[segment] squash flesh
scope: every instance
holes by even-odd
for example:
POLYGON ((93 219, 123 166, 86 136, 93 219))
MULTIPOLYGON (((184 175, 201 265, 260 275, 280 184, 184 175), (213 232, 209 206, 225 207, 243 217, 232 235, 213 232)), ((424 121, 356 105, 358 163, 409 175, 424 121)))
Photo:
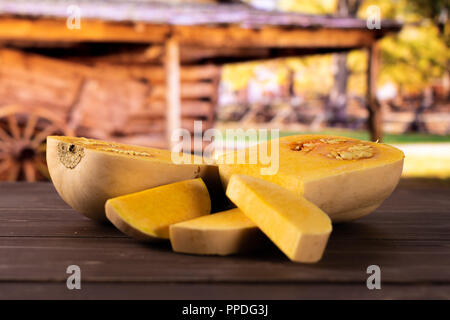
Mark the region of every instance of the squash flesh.
POLYGON ((321 258, 332 229, 331 222, 328 216, 316 206, 307 200, 277 185, 258 178, 241 175, 232 175, 226 193, 229 198, 281 249, 292 261, 301 262, 317 262, 321 258))
POLYGON ((196 254, 205 254, 226 255, 235 254, 248 251, 257 247, 262 242, 264 237, 256 225, 239 210, 240 209, 233 209, 201 217, 175 224, 170 226, 170 237, 173 250, 177 252, 196 254))
POLYGON ((156 238, 169 239, 169 226, 175 223, 195 218, 200 216, 209 214, 211 209, 211 204, 208 192, 206 186, 201 179, 193 179, 162 186, 131 194, 110 199, 105 204, 106 216, 118 229, 131 236, 142 240, 156 238), (135 233, 129 230, 137 230, 135 233))

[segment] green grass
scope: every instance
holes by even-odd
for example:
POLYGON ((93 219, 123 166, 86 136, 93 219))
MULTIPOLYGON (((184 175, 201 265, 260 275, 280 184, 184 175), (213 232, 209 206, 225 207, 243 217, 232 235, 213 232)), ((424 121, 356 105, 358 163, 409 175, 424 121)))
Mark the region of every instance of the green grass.
MULTIPOLYGON (((450 135, 446 135, 444 136, 440 135, 428 134, 414 133, 396 134, 385 133, 383 137, 383 142, 391 144, 412 143, 431 143, 446 142, 450 142, 450 135)), ((369 140, 369 133, 366 131, 354 131, 348 130, 330 129, 326 130, 317 132, 309 132, 309 133, 314 134, 326 134, 337 135, 364 140, 369 140)), ((306 132, 296 132, 282 131, 279 136, 286 136, 298 134, 309 134, 306 132)))
MULTIPOLYGON (((450 135, 443 135, 427 134, 415 133, 395 134, 385 133, 383 139, 384 143, 392 144, 415 143, 435 143, 450 142, 450 135)), ((358 131, 339 129, 328 129, 323 131, 311 132, 287 131, 280 131, 280 137, 302 134, 326 134, 342 136, 364 140, 369 140, 369 133, 366 131, 358 131)), ((223 135, 226 130, 222 130, 223 135)))

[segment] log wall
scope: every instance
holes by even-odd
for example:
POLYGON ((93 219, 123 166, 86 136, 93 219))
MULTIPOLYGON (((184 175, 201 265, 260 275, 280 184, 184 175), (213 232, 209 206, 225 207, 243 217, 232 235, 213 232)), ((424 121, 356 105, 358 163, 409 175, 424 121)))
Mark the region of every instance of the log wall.
MULTIPOLYGON (((77 135, 159 147, 167 147, 165 136, 166 125, 165 114, 165 74, 163 66, 159 64, 131 63, 123 64, 106 62, 100 58, 96 59, 89 59, 89 63, 75 62, 51 58, 18 50, 0 49, 0 107, 13 104, 21 105, 32 109, 38 107, 48 109, 66 121, 68 126, 73 129, 77 135)), ((211 127, 213 123, 220 73, 220 67, 211 64, 182 66, 180 72, 180 80, 182 127, 193 131, 193 120, 204 120, 203 129, 211 127)))

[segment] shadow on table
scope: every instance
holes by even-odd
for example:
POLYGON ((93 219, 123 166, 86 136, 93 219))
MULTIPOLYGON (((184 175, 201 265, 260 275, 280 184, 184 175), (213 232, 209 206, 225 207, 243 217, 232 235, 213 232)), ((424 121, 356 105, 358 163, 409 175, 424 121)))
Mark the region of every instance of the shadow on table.
MULTIPOLYGON (((322 260, 314 264, 299 264, 291 262, 268 238, 264 239, 259 248, 253 251, 229 256, 215 256, 205 255, 203 256, 180 253, 175 253, 188 261, 190 258, 195 259, 205 259, 205 262, 212 258, 231 262, 234 260, 240 263, 250 262, 269 262, 280 263, 284 265, 289 264, 293 266, 304 266, 312 268, 327 268, 339 261, 336 256, 354 255, 354 259, 360 264, 368 263, 377 258, 377 256, 382 255, 378 250, 374 250, 370 255, 366 254, 386 241, 379 237, 383 232, 380 227, 371 226, 367 223, 354 223, 337 224, 333 226, 334 230, 330 237, 329 241, 322 260), (369 246, 367 249, 362 246, 369 246), (359 249, 363 251, 358 252, 359 249)), ((153 251, 164 252, 172 252, 171 246, 169 241, 160 241, 152 243, 141 243, 141 245, 153 251)))

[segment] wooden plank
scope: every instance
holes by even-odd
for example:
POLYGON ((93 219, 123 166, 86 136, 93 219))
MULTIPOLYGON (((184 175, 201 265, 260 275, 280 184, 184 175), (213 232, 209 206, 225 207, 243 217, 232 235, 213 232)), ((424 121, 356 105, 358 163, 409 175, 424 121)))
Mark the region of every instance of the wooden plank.
MULTIPOLYGON (((14 215, 14 210, 34 208, 46 211, 64 210, 69 208, 57 194, 52 184, 47 182, 33 183, 18 182, 12 183, 4 182, 0 182, 0 210, 2 210, 2 217, 5 217, 5 212, 9 212, 14 215)), ((13 218, 13 216, 9 216, 9 218, 13 218)))
POLYGON ((189 26, 175 26, 173 32, 179 39, 181 45, 195 45, 209 47, 229 47, 233 48, 240 47, 250 48, 255 47, 263 48, 272 47, 277 48, 281 47, 304 48, 325 48, 329 47, 338 48, 353 48, 371 45, 375 39, 375 34, 369 30, 363 30, 351 29, 347 30, 337 29, 302 29, 292 28, 286 29, 267 26, 256 29, 245 28, 241 28, 237 26, 219 27, 189 26))
POLYGON ((23 211, 19 210, 8 211, 12 214, 7 220, 3 216, 5 212, 0 210, 0 215, 2 215, 0 229, 0 238, 9 237, 31 237, 40 238, 44 237, 61 238, 71 238, 125 238, 127 237, 108 224, 96 224, 89 220, 82 217, 71 209, 58 210, 58 214, 45 210, 27 209, 30 215, 34 215, 26 219, 26 229, 24 226, 23 211))
POLYGON ((263 247, 261 252, 241 256, 221 257, 190 256, 171 252, 170 244, 148 245, 141 244, 131 239, 114 238, 68 237, 1 237, 0 254, 7 263, 2 265, 0 281, 42 281, 46 280, 63 281, 67 275, 55 271, 66 269, 69 264, 79 265, 83 271, 84 281, 115 282, 119 281, 134 282, 223 282, 265 283, 270 282, 289 283, 312 282, 363 282, 367 279, 366 268, 373 264, 381 266, 383 283, 437 282, 448 283, 450 278, 450 254, 447 249, 449 242, 440 240, 433 241, 392 239, 383 239, 383 233, 378 233, 377 238, 361 239, 362 231, 345 240, 338 241, 339 231, 335 230, 322 261, 312 266, 292 263, 273 246, 263 247), (43 261, 40 257, 47 257, 43 261))
MULTIPOLYGON (((162 133, 166 132, 166 120, 163 118, 158 119, 152 118, 154 119, 131 119, 126 123, 124 125, 120 132, 120 133, 125 135, 142 134, 147 134, 162 133)), ((197 121, 203 120, 196 117, 183 117, 180 121, 180 128, 186 129, 193 134, 194 128, 194 121, 199 120, 197 121)))
MULTIPOLYGON (((104 0, 93 2, 89 1, 82 3, 83 13, 83 19, 96 19, 106 21, 132 21, 176 25, 238 25, 245 27, 258 28, 262 26, 269 25, 291 28, 318 28, 323 27, 345 29, 366 29, 366 20, 350 17, 339 17, 328 15, 310 15, 299 13, 287 12, 283 10, 264 10, 242 3, 232 3, 228 0, 216 1, 215 5, 199 5, 199 2, 206 2, 206 0, 189 0, 145 1, 112 1, 104 0)), ((2 15, 25 16, 36 19, 48 16, 56 18, 67 19, 67 4, 63 1, 42 1, 24 6, 14 0, 3 0, 2 15)), ((399 31, 401 23, 391 20, 381 20, 381 31, 399 31)))
POLYGON ((421 283, 413 284, 382 284, 382 290, 368 290, 365 283, 349 284, 300 283, 290 284, 264 283, 256 285, 241 283, 210 283, 206 284, 192 283, 187 284, 173 283, 112 283, 82 282, 82 290, 68 290, 65 282, 49 283, 33 282, 0 283, 0 299, 4 300, 41 299, 66 299, 75 300, 79 299, 126 300, 132 299, 181 300, 283 300, 326 299, 339 300, 350 299, 354 300, 369 299, 446 299, 450 296, 450 284, 430 285, 421 283))
POLYGON ((325 28, 309 29, 289 28, 270 26, 263 26, 256 28, 244 28, 234 25, 221 27, 208 25, 196 26, 171 26, 162 24, 128 23, 108 22, 84 19, 82 29, 67 29, 65 19, 48 19, 42 18, 35 20, 16 18, 1 18, 0 23, 0 39, 9 40, 70 41, 126 42, 163 43, 171 34, 177 37, 182 45, 213 47, 219 48, 224 47, 288 47, 323 48, 327 47, 344 48, 351 48, 369 46, 379 35, 374 31, 366 29, 345 29, 325 28))
MULTIPOLYGON (((238 25, 257 28, 266 25, 282 26, 293 28, 317 28, 321 27, 351 29, 366 29, 366 20, 351 17, 338 17, 330 15, 312 15, 289 12, 282 10, 266 10, 250 6, 244 3, 233 3, 228 0, 211 0, 207 2, 215 2, 215 5, 202 5, 198 3, 204 3, 208 0, 191 0, 141 1, 123 1, 119 2, 104 0, 103 1, 87 2, 83 3, 83 19, 97 19, 105 21, 138 21, 150 23, 163 23, 173 25, 238 25)), ((2 0, 5 4, 2 8, 2 15, 25 16, 36 19, 47 16, 66 19, 67 15, 67 4, 63 1, 42 1, 24 6, 14 0, 2 0)), ((381 30, 396 31, 401 27, 401 23, 391 20, 381 20, 381 30)))
POLYGON ((172 139, 172 133, 181 127, 181 105, 180 82, 180 61, 179 44, 176 38, 172 37, 166 41, 165 48, 165 53, 164 64, 166 79, 165 97, 167 108, 166 114, 167 126, 167 141, 171 148, 178 142, 173 140, 172 139))
POLYGON ((120 135, 146 134, 161 133, 165 133, 166 129, 166 121, 164 118, 142 119, 136 118, 132 118, 123 124, 120 129, 120 135))
POLYGON ((224 57, 238 59, 247 60, 247 57, 251 57, 257 59, 267 58, 271 56, 271 49, 267 48, 242 48, 224 47, 218 48, 216 47, 212 48, 208 47, 188 46, 183 46, 181 53, 181 62, 187 64, 199 61, 207 61, 212 60, 218 57, 224 57))
MULTIPOLYGON (((143 84, 140 80, 143 74, 137 73, 138 67, 129 68, 118 66, 111 66, 99 65, 92 67, 12 50, 0 50, 0 59, 2 63, 0 67, 0 101, 4 104, 12 102, 18 102, 25 106, 30 107, 42 105, 54 112, 60 112, 62 117, 69 118, 69 124, 71 128, 77 128, 77 134, 81 134, 104 139, 109 139, 116 134, 134 134, 158 132, 164 130, 165 124, 161 122, 154 123, 147 117, 138 123, 134 128, 130 126, 128 119, 134 114, 142 115, 141 110, 150 114, 155 109, 155 117, 165 116, 166 112, 165 93, 166 86, 160 83, 155 85, 152 94, 148 95, 149 91, 148 84, 143 84), (150 103, 150 108, 145 107, 150 103)), ((211 82, 198 82, 204 79, 211 80, 211 76, 217 76, 217 66, 192 66, 181 69, 181 75, 186 79, 197 81, 185 83, 181 88, 181 92, 184 97, 208 97, 214 94, 217 89, 211 82)), ((211 103, 207 101, 193 101, 188 100, 181 105, 183 115, 187 117, 206 117, 211 109, 211 103)), ((156 79, 160 80, 164 75, 164 67, 147 66, 140 72, 147 72, 152 80, 156 79)))
POLYGON ((83 19, 81 29, 70 29, 66 27, 66 19, 42 19, 34 20, 22 18, 12 18, 2 17, 0 20, 0 39, 4 39, 8 40, 13 39, 33 41, 61 41, 65 42, 82 41, 94 41, 111 42, 115 41, 130 42, 163 43, 170 33, 170 26, 161 24, 149 25, 129 23, 107 22, 96 20, 83 19))
MULTIPOLYGON (((208 82, 182 82, 179 86, 179 93, 180 99, 189 99, 208 98, 216 94, 217 87, 214 83, 208 82)), ((167 86, 156 84, 151 87, 148 101, 160 100, 166 97, 166 92, 167 86)))
POLYGON ((228 50, 221 51, 221 48, 211 48, 217 50, 217 55, 213 56, 212 52, 210 57, 196 57, 194 56, 189 60, 182 58, 182 63, 200 63, 202 62, 220 65, 234 63, 239 63, 251 61, 285 58, 288 57, 296 57, 334 53, 343 52, 348 52, 348 51, 362 48, 359 46, 347 46, 343 47, 268 47, 259 47, 253 48, 233 47, 228 50), (242 51, 241 55, 232 52, 231 50, 242 51))
POLYGON ((0 104, 16 104, 25 105, 29 107, 42 107, 58 113, 66 113, 74 101, 83 77, 79 72, 84 68, 75 64, 63 62, 56 60, 12 50, 0 49, 0 104))
MULTIPOLYGON (((220 67, 212 64, 207 64, 203 65, 181 66, 180 71, 180 80, 183 82, 196 82, 200 80, 209 80, 217 76, 220 72, 220 67)), ((132 76, 138 78, 144 78, 148 80, 152 83, 165 83, 165 72, 164 67, 154 66, 135 66, 131 65, 133 66, 129 66, 132 76)))
MULTIPOLYGON (((440 229, 443 223, 449 219, 447 215, 450 207, 449 188, 435 186, 422 182, 412 183, 408 180, 402 180, 391 197, 386 200, 377 212, 366 217, 361 221, 366 221, 372 225, 376 225, 382 228, 390 225, 390 228, 398 228, 405 224, 403 235, 410 234, 407 239, 414 239, 414 228, 420 228, 430 217, 423 212, 432 212, 435 223, 427 223, 440 229), (404 222, 405 213, 409 215, 412 219, 404 222)), ((49 219, 61 219, 61 222, 68 220, 80 220, 91 221, 75 213, 58 195, 50 182, 29 183, 19 182, 12 183, 0 182, 0 222, 5 223, 16 218, 24 218, 28 221, 40 221, 44 223, 49 219), (36 215, 35 211, 42 212, 36 215), (67 211, 72 211, 68 215, 67 211)), ((338 225, 343 230, 347 230, 349 234, 361 226, 357 223, 342 224, 338 225)), ((435 233, 439 237, 443 237, 447 234, 435 233)), ((438 238, 426 238, 435 240, 438 238)), ((27 230, 26 226, 22 227, 27 230)))
POLYGON ((125 81, 118 79, 102 79, 99 78, 95 79, 86 79, 83 84, 83 89, 78 99, 72 109, 70 121, 70 126, 76 128, 83 127, 103 131, 105 134, 110 135, 117 131, 122 130, 128 118, 130 113, 138 111, 144 106, 147 96, 148 89, 146 85, 131 79, 125 81))
MULTIPOLYGON (((109 75, 121 76, 125 78, 144 79, 153 84, 160 84, 164 85, 166 79, 165 76, 165 70, 163 65, 135 64, 130 64, 126 65, 101 62, 94 62, 94 66, 104 74, 109 75)), ((212 64, 203 65, 181 66, 180 71, 180 80, 183 82, 195 82, 203 80, 209 80, 216 76, 220 73, 220 67, 212 64)))
MULTIPOLYGON (((182 117, 206 117, 210 111, 213 107, 212 103, 208 101, 196 100, 181 100, 181 113, 182 117)), ((151 100, 148 104, 144 109, 130 115, 130 119, 139 118, 157 118, 164 117, 166 112, 166 104, 164 100, 151 100)))
MULTIPOLYGON (((74 211, 63 203, 61 208, 0 208, 0 237, 56 237, 60 238, 85 237, 117 237, 121 236, 120 232, 108 225, 97 224, 74 211)), ((447 212, 436 213, 433 217, 433 221, 436 225, 425 229, 420 226, 430 220, 420 212, 397 211, 390 209, 390 211, 384 212, 371 219, 366 218, 366 223, 343 224, 337 226, 338 237, 333 238, 334 242, 350 241, 357 236, 364 240, 376 239, 379 230, 388 229, 381 238, 387 241, 399 239, 400 235, 403 240, 410 241, 417 240, 417 234, 421 234, 420 241, 437 241, 442 240, 446 242, 450 241, 450 235, 447 231, 448 221, 447 212), (395 228, 403 228, 401 235, 395 234, 395 228), (411 218, 409 222, 404 220, 406 216, 411 218), (399 216, 394 219, 395 215, 399 216)), ((55 200, 62 201, 56 197, 55 193, 55 200)), ((437 199, 432 197, 430 201, 437 199)))
MULTIPOLYGON (((318 48, 310 47, 306 48, 300 47, 255 47, 251 48, 243 47, 212 47, 186 46, 185 44, 180 52, 180 60, 182 65, 189 66, 199 66, 204 63, 218 65, 230 63, 259 60, 288 57, 292 57, 337 52, 341 52, 360 48, 360 46, 352 47, 324 47, 318 48)), ((135 49, 131 52, 122 52, 123 49, 120 44, 116 46, 118 52, 111 53, 104 55, 78 57, 80 56, 69 55, 65 58, 78 63, 85 63, 95 65, 103 65, 108 66, 112 64, 119 65, 124 68, 134 64, 141 64, 141 66, 163 64, 161 45, 150 45, 147 49, 143 48, 139 50, 135 49)), ((32 47, 34 43, 28 43, 13 41, 2 41, 7 45, 18 47, 32 47)), ((136 69, 136 74, 142 74, 144 70, 136 69)), ((44 43, 48 46, 58 44, 48 43, 44 43)), ((159 78, 162 83, 165 78, 159 78)), ((75 51, 69 47, 68 50, 75 51)), ((84 46, 88 46, 85 42, 84 46)), ((140 77, 145 79, 145 76, 140 77)))
POLYGON ((162 149, 168 149, 167 141, 165 132, 158 134, 159 133, 145 134, 134 134, 129 136, 121 137, 114 137, 113 140, 117 142, 122 143, 134 145, 152 147, 162 149))
MULTIPOLYGON (((129 71, 123 68, 114 68, 113 66, 107 67, 103 65, 98 68, 93 67, 77 62, 49 57, 43 55, 10 49, 0 48, 0 53, 1 71, 3 76, 11 78, 35 74, 36 77, 40 77, 42 81, 47 81, 46 85, 59 86, 73 78, 79 81, 81 77, 110 79, 111 77, 115 79, 130 79, 129 71)), ((71 86, 77 87, 75 84, 71 86)), ((64 89, 69 91, 66 87, 64 89)))
POLYGON ((448 189, 399 189, 392 196, 377 212, 354 223, 336 224, 323 260, 314 265, 305 265, 289 262, 273 245, 267 244, 258 252, 243 256, 221 257, 190 256, 171 252, 169 244, 145 245, 130 239, 117 237, 115 232, 102 225, 91 222, 67 208, 54 207, 53 202, 61 203, 50 184, 34 184, 30 186, 23 184, 1 184, 0 212, 3 218, 1 231, 0 254, 7 263, 2 265, 0 280, 19 281, 63 281, 66 275, 54 270, 63 270, 69 263, 78 264, 82 268, 85 281, 178 282, 268 283, 292 283, 316 282, 325 283, 363 283, 367 276, 365 272, 368 265, 377 264, 381 266, 383 283, 398 284, 424 282, 450 283, 450 253, 447 249, 450 242, 448 231, 450 224, 448 189), (30 230, 28 223, 32 224, 37 229, 30 230), (39 237, 35 231, 43 230, 39 237), (54 210, 41 210, 44 208, 54 208, 54 210))
MULTIPOLYGON (((120 132, 120 133, 125 135, 144 134, 164 133, 166 130, 166 120, 163 118, 158 119, 152 118, 154 119, 131 119, 126 123, 125 123, 120 132)), ((180 128, 186 129, 190 132, 193 132, 194 128, 194 121, 202 119, 194 117, 183 117, 180 122, 180 128)))
POLYGON ((142 244, 123 235, 112 226, 93 222, 70 209, 59 197, 50 183, 0 183, 0 295, 0 299, 27 298, 53 297, 60 298, 98 298, 117 299, 121 298, 240 299, 249 298, 256 299, 355 298, 366 299, 429 298, 450 299, 450 233, 450 200, 448 188, 411 186, 402 183, 389 199, 374 213, 353 223, 335 225, 323 260, 314 265, 296 264, 289 261, 273 245, 266 243, 260 251, 245 255, 222 257, 197 256, 172 253, 168 243, 142 244), (65 288, 66 269, 71 263, 81 266, 83 291, 70 291, 65 288), (381 267, 382 290, 366 290, 366 267, 375 263, 381 267))

